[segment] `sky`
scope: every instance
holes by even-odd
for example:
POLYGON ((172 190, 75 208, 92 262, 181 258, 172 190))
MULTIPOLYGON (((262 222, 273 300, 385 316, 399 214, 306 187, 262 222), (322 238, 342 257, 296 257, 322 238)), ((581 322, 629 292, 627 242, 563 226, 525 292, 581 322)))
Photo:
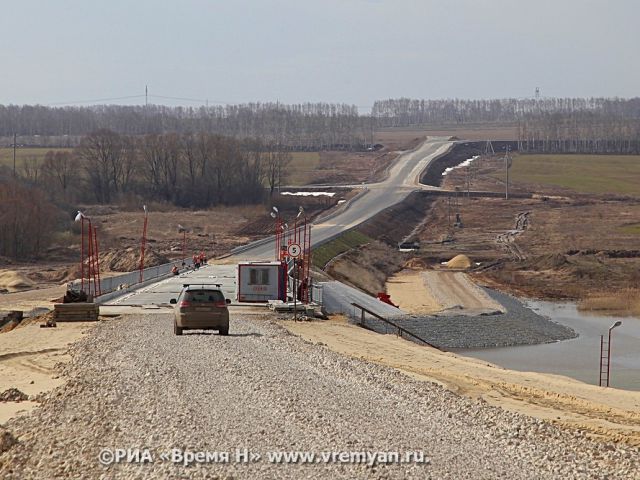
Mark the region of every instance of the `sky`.
POLYGON ((0 0, 0 104, 142 104, 147 84, 150 103, 192 105, 276 101, 291 103, 324 101, 354 104, 366 109, 377 99, 402 97, 419 98, 531 98, 538 86, 542 96, 605 96, 634 97, 639 95, 640 2, 636 0, 267 0, 11 0, 0 0), (176 97, 193 100, 177 100, 160 97, 176 97))

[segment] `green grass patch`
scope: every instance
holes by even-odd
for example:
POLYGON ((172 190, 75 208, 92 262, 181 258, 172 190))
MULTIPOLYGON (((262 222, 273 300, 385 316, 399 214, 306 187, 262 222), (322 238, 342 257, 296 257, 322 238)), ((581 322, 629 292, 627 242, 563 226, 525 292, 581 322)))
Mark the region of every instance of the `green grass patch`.
MULTIPOLYGON (((510 171, 510 180, 516 182, 563 187, 584 193, 604 194, 608 193, 640 196, 640 156, 602 155, 579 155, 575 154, 557 155, 531 155, 521 154, 515 156, 510 171)), ((503 172, 495 172, 494 177, 503 179, 503 172)))
POLYGON ((632 224, 623 226, 618 228, 619 231, 623 233, 635 235, 640 235, 640 223, 636 224, 632 224))
MULTIPOLYGON (((50 150, 55 152, 60 151, 72 151, 68 148, 31 147, 18 147, 16 150, 16 167, 21 168, 24 164, 25 160, 35 160, 38 165, 43 162, 46 154, 50 150)), ((5 147, 0 149, 0 164, 9 167, 13 167, 13 147, 5 147)))
POLYGON ((292 160, 287 167, 288 175, 286 180, 286 184, 299 186, 307 184, 312 180, 313 173, 318 167, 320 160, 320 152, 291 152, 292 160))
POLYGON ((338 237, 333 240, 313 249, 312 261, 315 267, 322 268, 332 259, 340 254, 364 244, 372 242, 371 238, 355 230, 351 230, 338 237))

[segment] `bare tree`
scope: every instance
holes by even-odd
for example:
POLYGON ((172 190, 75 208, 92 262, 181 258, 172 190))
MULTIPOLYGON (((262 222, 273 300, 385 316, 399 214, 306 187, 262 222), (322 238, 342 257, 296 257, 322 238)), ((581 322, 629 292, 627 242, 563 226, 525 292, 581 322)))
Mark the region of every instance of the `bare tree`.
POLYGON ((78 170, 79 162, 77 158, 70 152, 66 151, 57 151, 55 152, 50 150, 46 154, 42 166, 42 173, 48 185, 51 185, 54 191, 59 192, 62 200, 66 201, 70 200, 71 193, 77 186, 79 178, 79 174, 78 170))

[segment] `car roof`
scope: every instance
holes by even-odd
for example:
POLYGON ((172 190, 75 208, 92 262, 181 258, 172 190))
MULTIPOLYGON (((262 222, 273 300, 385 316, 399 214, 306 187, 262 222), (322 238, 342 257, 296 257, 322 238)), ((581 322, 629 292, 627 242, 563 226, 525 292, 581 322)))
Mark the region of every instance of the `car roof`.
POLYGON ((221 284, 183 284, 183 290, 186 291, 209 290, 213 290, 222 291, 220 287, 221 287, 221 284))

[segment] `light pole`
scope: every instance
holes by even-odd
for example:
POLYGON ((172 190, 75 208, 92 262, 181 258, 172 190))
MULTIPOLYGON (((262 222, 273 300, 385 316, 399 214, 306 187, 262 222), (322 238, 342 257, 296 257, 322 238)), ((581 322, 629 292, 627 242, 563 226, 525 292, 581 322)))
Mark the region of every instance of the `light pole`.
POLYGON ((81 285, 81 291, 85 290, 84 289, 84 242, 85 244, 84 237, 84 224, 85 216, 79 209, 75 218, 75 222, 81 222, 81 235, 80 258, 80 263, 81 285))
POLYGON ((606 387, 610 387, 610 374, 611 352, 611 340, 612 330, 622 325, 622 321, 618 320, 608 329, 608 340, 606 346, 606 357, 604 351, 605 346, 604 341, 604 337, 605 336, 601 335, 601 344, 600 367, 600 381, 599 383, 602 387, 604 368, 603 361, 605 357, 607 358, 606 369, 606 387))
POLYGON ((182 233, 183 234, 182 243, 182 267, 184 268, 186 264, 186 235, 188 231, 188 229, 180 224, 178 224, 178 233, 182 233))

